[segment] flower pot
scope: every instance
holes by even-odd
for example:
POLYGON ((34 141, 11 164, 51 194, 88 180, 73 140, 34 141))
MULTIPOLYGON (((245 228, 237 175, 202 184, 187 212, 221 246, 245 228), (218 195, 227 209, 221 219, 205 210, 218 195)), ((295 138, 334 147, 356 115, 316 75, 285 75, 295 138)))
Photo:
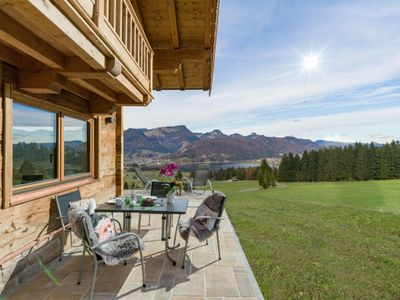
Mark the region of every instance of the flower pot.
POLYGON ((168 193, 167 192, 166 198, 167 196, 167 203, 174 203, 176 191, 172 191, 168 193))

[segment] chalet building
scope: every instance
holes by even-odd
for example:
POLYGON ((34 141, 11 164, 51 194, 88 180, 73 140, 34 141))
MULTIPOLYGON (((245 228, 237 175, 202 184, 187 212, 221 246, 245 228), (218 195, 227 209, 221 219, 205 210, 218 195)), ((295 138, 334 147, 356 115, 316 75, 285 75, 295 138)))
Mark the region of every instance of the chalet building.
POLYGON ((2 96, 0 117, 1 147, 0 163, 1 167, 0 250, 0 292, 16 285, 32 274, 37 266, 37 258, 48 264, 59 255, 61 226, 54 197, 79 189, 83 198, 95 198, 99 204, 123 192, 123 106, 148 106, 154 99, 152 90, 188 90, 192 89, 211 90, 215 52, 219 0, 0 0, 0 87, 2 96))

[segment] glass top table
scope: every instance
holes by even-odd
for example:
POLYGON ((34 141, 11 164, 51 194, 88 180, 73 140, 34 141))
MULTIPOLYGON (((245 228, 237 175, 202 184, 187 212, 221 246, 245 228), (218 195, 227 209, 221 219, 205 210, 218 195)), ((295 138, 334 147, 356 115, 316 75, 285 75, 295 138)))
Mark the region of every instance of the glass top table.
POLYGON ((153 202, 157 205, 150 207, 145 207, 138 205, 132 205, 126 206, 124 203, 120 208, 114 204, 105 203, 99 205, 96 209, 97 212, 103 212, 122 213, 126 212, 135 213, 160 214, 186 214, 188 206, 188 199, 182 199, 176 198, 174 203, 167 203, 166 198, 159 198, 153 202))
MULTIPOLYGON (((131 213, 139 213, 139 217, 142 213, 151 214, 158 214, 162 215, 162 238, 165 242, 165 248, 166 254, 168 258, 173 264, 175 267, 176 263, 169 255, 168 251, 179 247, 179 244, 171 246, 169 244, 170 233, 172 221, 172 216, 175 214, 179 215, 178 223, 179 222, 180 216, 186 214, 189 200, 176 198, 173 203, 168 203, 165 198, 158 198, 155 202, 154 200, 155 205, 151 207, 145 207, 138 205, 127 205, 123 204, 120 208, 114 204, 107 203, 101 204, 96 208, 96 212, 100 212, 123 213, 123 230, 127 232, 131 232, 131 213)), ((174 243, 176 239, 176 230, 175 234, 174 243)))

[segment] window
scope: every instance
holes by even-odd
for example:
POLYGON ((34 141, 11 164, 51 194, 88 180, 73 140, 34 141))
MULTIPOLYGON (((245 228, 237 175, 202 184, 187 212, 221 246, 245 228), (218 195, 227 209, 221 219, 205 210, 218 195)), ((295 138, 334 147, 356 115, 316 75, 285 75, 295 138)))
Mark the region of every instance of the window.
POLYGON ((91 122, 86 120, 76 118, 59 113, 33 107, 14 101, 12 104, 12 139, 13 187, 18 191, 32 188, 34 186, 54 182, 68 180, 72 180, 72 178, 86 176, 90 175, 90 149, 89 151, 91 122))
POLYGON ((69 117, 64 117, 64 175, 68 176, 85 173, 89 172, 88 145, 88 122, 80 120, 69 117))
POLYGON ((13 127, 12 131, 13 147, 13 186, 53 179, 57 178, 57 161, 56 157, 57 151, 57 115, 54 113, 13 102, 13 127))

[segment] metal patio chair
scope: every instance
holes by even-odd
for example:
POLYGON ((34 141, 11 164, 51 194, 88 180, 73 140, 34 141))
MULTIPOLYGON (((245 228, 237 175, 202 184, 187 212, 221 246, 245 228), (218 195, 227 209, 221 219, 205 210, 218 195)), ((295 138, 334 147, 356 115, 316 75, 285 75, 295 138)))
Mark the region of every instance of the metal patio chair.
POLYGON ((218 260, 221 260, 221 253, 220 248, 219 233, 220 221, 223 220, 222 215, 224 210, 224 206, 226 201, 226 197, 223 193, 215 192, 206 198, 198 208, 193 218, 188 220, 184 220, 178 224, 180 234, 185 243, 182 262, 182 268, 185 269, 185 259, 188 246, 188 242, 191 235, 198 239, 201 242, 205 240, 208 246, 208 239, 216 232, 216 237, 218 249, 218 260), (207 227, 208 220, 215 220, 215 223, 213 224, 211 229, 207 227), (212 211, 210 212, 216 216, 206 215, 202 214, 206 211, 212 211))
POLYGON ((193 178, 188 178, 184 177, 183 180, 187 183, 189 187, 189 191, 194 195, 196 189, 203 189, 203 192, 199 194, 204 194, 208 186, 213 193, 214 191, 211 181, 208 178, 208 173, 209 173, 208 169, 198 169, 200 170, 196 170, 193 178))
POLYGON ((146 177, 141 169, 138 164, 133 163, 131 166, 133 171, 136 175, 137 179, 137 183, 140 182, 142 182, 144 189, 147 193, 150 193, 149 189, 151 188, 151 183, 155 181, 159 181, 156 179, 150 179, 146 177))
MULTIPOLYGON (((68 211, 70 203, 73 202, 81 200, 81 195, 79 190, 59 196, 56 196, 55 199, 57 206, 59 214, 59 219, 60 219, 63 230, 61 236, 60 258, 58 259, 61 261, 63 257, 64 252, 64 248, 65 238, 68 233, 71 233, 71 228, 68 216, 68 211)), ((71 237, 71 246, 72 244, 72 235, 71 237)))
POLYGON ((142 274, 142 286, 145 287, 145 273, 142 249, 143 249, 143 244, 139 236, 131 232, 121 232, 121 224, 116 220, 112 218, 112 222, 116 222, 119 226, 120 232, 110 239, 100 242, 99 241, 93 227, 92 220, 88 213, 84 209, 73 207, 69 209, 68 215, 71 222, 71 226, 72 230, 77 237, 82 239, 83 245, 83 252, 80 263, 80 269, 77 282, 78 286, 81 282, 84 256, 87 251, 93 259, 94 267, 89 299, 91 300, 93 296, 98 266, 98 264, 102 262, 110 266, 116 265, 122 262, 126 265, 126 260, 132 257, 135 253, 139 251, 142 274))

